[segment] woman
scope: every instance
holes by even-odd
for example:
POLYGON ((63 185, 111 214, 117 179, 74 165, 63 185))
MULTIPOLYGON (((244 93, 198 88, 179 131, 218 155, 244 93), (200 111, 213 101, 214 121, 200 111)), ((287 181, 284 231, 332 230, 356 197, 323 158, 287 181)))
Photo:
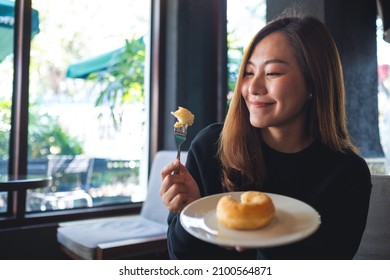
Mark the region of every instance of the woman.
POLYGON ((192 142, 185 167, 176 161, 162 169, 162 184, 160 193, 163 201, 170 211, 169 219, 168 244, 170 256, 175 259, 192 259, 201 257, 209 259, 352 259, 358 248, 365 226, 371 189, 370 173, 366 163, 358 154, 357 148, 352 144, 347 130, 344 103, 344 89, 341 63, 335 43, 329 32, 321 22, 311 17, 282 17, 271 22, 256 34, 245 53, 233 97, 224 123, 211 125, 200 132, 192 142), (309 204, 321 214, 321 224, 319 230, 309 238, 293 244, 265 249, 231 250, 204 242, 189 235, 182 227, 179 220, 179 213, 185 206, 201 197, 228 191, 240 191, 257 190, 293 197, 309 204), (172 171, 180 164, 181 169, 180 175, 172 175, 172 171))

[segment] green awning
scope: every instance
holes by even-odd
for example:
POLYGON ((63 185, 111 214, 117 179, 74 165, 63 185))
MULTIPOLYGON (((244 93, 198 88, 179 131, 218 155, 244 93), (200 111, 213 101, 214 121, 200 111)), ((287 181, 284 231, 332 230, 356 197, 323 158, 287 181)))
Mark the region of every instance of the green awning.
MULTIPOLYGON (((4 60, 9 54, 13 53, 14 29, 15 15, 14 11, 15 3, 11 1, 7 0, 0 0, 0 62, 4 60)), ((38 10, 32 9, 32 32, 31 37, 34 37, 39 31, 39 15, 38 10)))
POLYGON ((133 53, 145 48, 144 37, 139 37, 141 38, 131 40, 131 41, 126 40, 125 46, 108 52, 100 55, 79 61, 74 63, 69 66, 66 73, 66 77, 71 78, 77 78, 84 79, 88 77, 91 73, 96 73, 104 71, 109 71, 120 63, 129 61, 129 54, 131 57, 133 53))
POLYGON ((125 50, 125 47, 123 47, 88 59, 82 60, 69 66, 66 73, 66 77, 71 78, 80 78, 85 79, 89 74, 102 71, 110 68, 114 66, 119 63, 122 59, 122 55, 125 50))

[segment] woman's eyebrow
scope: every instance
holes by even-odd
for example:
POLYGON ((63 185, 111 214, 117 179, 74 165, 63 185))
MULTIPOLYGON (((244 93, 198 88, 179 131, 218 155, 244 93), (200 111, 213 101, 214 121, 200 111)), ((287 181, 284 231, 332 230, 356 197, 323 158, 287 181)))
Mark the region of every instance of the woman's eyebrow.
POLYGON ((282 64, 288 64, 288 62, 284 60, 278 59, 269 59, 271 60, 266 60, 264 63, 264 65, 273 64, 273 63, 282 64))
MULTIPOLYGON (((264 65, 275 64, 283 64, 287 65, 290 64, 286 61, 281 59, 271 59, 267 60, 263 63, 264 65)), ((247 65, 250 65, 255 66, 255 62, 254 64, 250 59, 247 63, 247 65)))

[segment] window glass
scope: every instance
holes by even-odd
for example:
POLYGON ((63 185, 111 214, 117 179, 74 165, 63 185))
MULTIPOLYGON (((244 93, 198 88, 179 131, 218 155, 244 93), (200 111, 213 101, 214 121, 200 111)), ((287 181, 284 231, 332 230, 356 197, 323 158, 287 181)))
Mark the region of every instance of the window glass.
POLYGON ((227 16, 228 48, 228 102, 234 89, 239 67, 245 48, 249 43, 251 39, 266 23, 266 0, 245 0, 243 1, 227 0, 227 16))
MULTIPOLYGON (((374 172, 376 173, 383 174, 383 173, 390 174, 390 43, 383 40, 383 29, 382 20, 379 18, 377 21, 377 47, 378 69, 378 100, 379 122, 379 126, 381 142, 385 155, 385 163, 379 166, 374 172)), ((380 158, 378 162, 383 162, 380 158)))
POLYGON ((148 121, 145 103, 145 64, 149 32, 150 12, 149 1, 123 0, 106 1, 102 0, 67 0, 61 1, 33 0, 32 4, 39 14, 39 32, 32 41, 30 57, 28 175, 52 176, 52 183, 49 188, 28 191, 26 208, 28 212, 60 210, 64 209, 90 207, 143 201, 145 193, 144 158, 147 158, 146 139, 148 121))
MULTIPOLYGON (((13 50, 14 20, 14 6, 12 2, 8 3, 3 0, 0 4, 0 178, 7 176, 8 172, 9 145, 11 113, 13 70, 13 58, 12 54, 13 50)), ((7 192, 0 192, 0 213, 6 212, 7 208, 7 192)))

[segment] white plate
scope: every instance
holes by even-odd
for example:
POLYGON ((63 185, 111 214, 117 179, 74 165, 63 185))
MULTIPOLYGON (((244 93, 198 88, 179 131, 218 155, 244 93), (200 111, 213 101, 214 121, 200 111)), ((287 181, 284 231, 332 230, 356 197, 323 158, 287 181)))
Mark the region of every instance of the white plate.
MULTIPOLYGON (((183 227, 192 235, 204 241, 223 246, 239 246, 249 248, 253 248, 270 247, 289 244, 306 238, 315 232, 319 227, 321 221, 319 213, 306 203, 290 197, 275 194, 267 193, 272 199, 276 209, 275 215, 272 221, 264 228, 257 230, 234 230, 225 227, 218 222, 216 216, 216 206, 219 200, 226 193, 222 193, 205 197, 195 201, 184 208, 180 215, 180 221, 183 227)), ((239 201, 240 195, 244 192, 230 192, 229 194, 239 201)))

